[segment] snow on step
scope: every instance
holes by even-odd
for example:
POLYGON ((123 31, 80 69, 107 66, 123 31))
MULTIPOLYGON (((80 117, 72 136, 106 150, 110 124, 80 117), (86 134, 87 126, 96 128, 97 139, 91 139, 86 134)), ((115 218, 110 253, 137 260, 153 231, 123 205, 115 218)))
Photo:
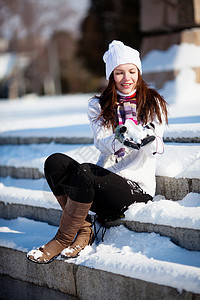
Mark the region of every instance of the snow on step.
POLYGON ((38 97, 28 101, 24 99, 18 100, 8 101, 0 103, 0 118, 1 122, 0 131, 0 144, 5 143, 31 143, 44 142, 48 143, 54 139, 58 141, 66 141, 72 138, 78 139, 83 137, 82 142, 91 142, 91 132, 87 115, 87 109, 88 101, 92 95, 88 94, 83 94, 81 95, 69 95, 53 97, 38 97))
POLYGON ((59 152, 64 153, 78 160, 80 163, 85 162, 92 162, 96 163, 98 155, 98 151, 94 146, 72 145, 57 144, 53 142, 49 144, 43 144, 21 145, 6 145, 0 146, 0 166, 10 166, 18 168, 19 167, 33 168, 37 168, 43 174, 43 168, 45 159, 51 154, 59 152))
MULTIPOLYGON (((156 194, 160 194, 163 195, 169 199, 180 200, 190 192, 200 192, 200 144, 165 144, 165 154, 157 156, 157 162, 156 177, 157 185, 156 194)), ((39 144, 13 146, 9 145, 0 146, 0 176, 4 177, 9 176, 17 178, 39 178, 43 177, 43 166, 46 158, 53 153, 58 152, 64 153, 72 157, 81 163, 84 162, 96 163, 99 153, 97 149, 92 145, 68 145, 51 143, 49 144, 39 144)))
POLYGON ((0 183, 0 200, 4 202, 5 204, 9 203, 10 204, 16 204, 31 205, 35 207, 42 207, 49 208, 58 209, 60 208, 58 203, 52 193, 47 191, 37 190, 27 189, 12 187, 7 187, 0 183))
MULTIPOLYGON (((153 200, 148 202, 147 204, 141 203, 135 203, 131 205, 125 214, 125 220, 132 220, 142 222, 157 224, 167 225, 175 227, 187 228, 196 229, 200 230, 200 194, 196 193, 189 193, 185 198, 180 201, 170 201, 165 199, 161 196, 155 196, 153 200)), ((47 191, 44 180, 41 181, 44 182, 44 190, 37 190, 22 188, 23 187, 6 186, 6 184, 0 183, 0 200, 6 204, 8 203, 10 204, 17 203, 19 204, 35 206, 47 208, 59 209, 59 206, 55 198, 51 192, 47 191)), ((11 182, 18 181, 13 179, 12 179, 11 182)))
POLYGON ((163 199, 163 197, 157 196, 154 197, 154 201, 149 201, 147 204, 143 203, 135 203, 130 206, 128 210, 125 214, 125 220, 142 222, 149 223, 167 225, 175 227, 189 228, 198 229, 200 230, 200 194, 196 193, 190 193, 183 199, 179 201, 172 201, 163 199))
MULTIPOLYGON (((51 143, 50 144, 16 145, 6 145, 0 146, 0 166, 25 167, 36 168, 43 173, 43 167, 45 159, 52 153, 61 152, 66 154, 81 162, 79 163, 86 162, 96 163, 99 153, 99 151, 92 145, 85 146, 81 145, 67 145, 51 143)), ((179 178, 200 178, 200 144, 165 144, 165 153, 162 155, 157 155, 157 164, 156 175, 179 178)))
MULTIPOLYGON (((61 126, 63 127, 47 128, 43 129, 43 128, 24 130, 16 130, 5 132, 0 133, 0 145, 9 144, 13 145, 28 144, 37 143, 39 144, 44 143, 48 143, 53 142, 65 144, 89 144, 93 143, 93 137, 90 128, 89 124, 73 124, 75 125, 61 126)), ((200 143, 200 123, 190 123, 188 124, 169 124, 169 126, 166 126, 163 138, 165 142, 169 142, 200 143)), ((82 116, 79 117, 82 119, 82 116)))
MULTIPOLYGON (((117 226, 121 224, 134 231, 139 232, 155 232, 169 237, 177 244, 189 250, 200 250, 200 239, 200 194, 190 193, 183 200, 175 202, 167 200, 160 196, 154 197, 153 202, 149 201, 147 204, 139 203, 132 204, 125 215, 125 219, 120 219, 108 224, 110 226, 117 226)), ((2 183, 0 185, 0 217, 9 219, 18 217, 20 216, 42 221, 47 222, 53 225, 59 225, 61 214, 60 208, 55 198, 49 189, 44 179, 34 180, 23 179, 23 180, 8 178, 1 178, 2 183)))
MULTIPOLYGON (((178 280, 182 278, 182 282, 188 279, 189 286, 185 287, 179 286, 180 289, 184 288, 191 291, 190 288, 198 293, 200 289, 200 276, 199 261, 194 267, 186 266, 187 262, 181 261, 182 252, 178 254, 180 247, 176 248, 168 238, 162 237, 153 233, 152 234, 131 232, 122 226, 109 229, 106 234, 104 243, 98 245, 95 249, 87 248, 82 255, 75 260, 75 264, 82 264, 91 267, 122 274, 123 275, 140 279, 150 282, 171 286, 178 288, 178 280), (181 260, 176 261, 177 254, 181 260), (170 247, 172 251, 170 254, 170 247)), ((200 252, 192 252, 195 256, 195 260, 200 258, 200 252)), ((184 250, 184 253, 186 254, 187 250, 184 250)), ((192 256, 190 261, 193 261, 192 256)))
POLYGON ((59 136, 59 129, 68 126, 88 124, 87 111, 88 101, 90 97, 91 99, 92 94, 81 94, 77 95, 71 95, 43 97, 36 97, 33 99, 28 100, 26 99, 14 99, 11 101, 0 101, 0 115, 1 125, 0 129, 1 135, 16 136, 16 132, 18 131, 25 136, 31 136, 32 130, 41 130, 42 134, 47 131, 47 136, 51 129, 53 133, 57 133, 59 136))
MULTIPOLYGON (((172 141, 179 142, 184 142, 188 143, 193 142, 199 143, 200 141, 200 123, 191 123, 187 124, 169 124, 169 126, 166 126, 164 134, 164 141, 169 142, 174 142, 172 141)), ((199 119, 200 121, 200 117, 198 117, 199 119)))
POLYGON ((173 144, 165 144, 165 151, 163 155, 157 155, 157 163, 156 174, 159 176, 165 176, 179 178, 200 178, 200 144, 181 144, 179 143, 173 144))
MULTIPOLYGON (((74 143, 77 141, 84 143, 88 143, 92 141, 92 133, 89 126, 89 122, 87 116, 87 110, 88 100, 94 95, 88 94, 84 94, 80 95, 69 95, 53 97, 37 97, 28 101, 24 99, 8 101, 0 103, 0 118, 1 122, 0 131, 0 144, 10 143, 11 144, 48 143, 52 141, 63 143, 74 143)), ((164 139, 168 141, 177 140, 186 142, 190 141, 195 142, 199 142, 200 138, 200 117, 198 114, 198 106, 191 112, 191 106, 189 110, 187 105, 186 109, 182 106, 177 108, 172 105, 169 108, 169 126, 166 127, 164 135, 164 139), (186 119, 185 115, 189 116, 186 119)))

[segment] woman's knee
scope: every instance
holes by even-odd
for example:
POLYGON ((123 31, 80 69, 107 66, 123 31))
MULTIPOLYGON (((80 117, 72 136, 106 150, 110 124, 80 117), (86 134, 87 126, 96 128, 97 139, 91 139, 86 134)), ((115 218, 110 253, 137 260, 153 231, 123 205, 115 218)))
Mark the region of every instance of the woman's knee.
POLYGON ((62 158, 63 154, 61 153, 55 153, 51 155, 45 160, 44 167, 45 174, 48 174, 52 172, 53 171, 55 171, 55 168, 59 168, 61 161, 62 163, 62 158))
POLYGON ((47 158, 44 165, 44 173, 47 181, 51 189, 55 195, 62 195, 67 194, 67 191, 70 180, 72 174, 70 164, 72 164, 73 166, 74 161, 73 159, 64 154, 60 153, 54 153, 47 158))

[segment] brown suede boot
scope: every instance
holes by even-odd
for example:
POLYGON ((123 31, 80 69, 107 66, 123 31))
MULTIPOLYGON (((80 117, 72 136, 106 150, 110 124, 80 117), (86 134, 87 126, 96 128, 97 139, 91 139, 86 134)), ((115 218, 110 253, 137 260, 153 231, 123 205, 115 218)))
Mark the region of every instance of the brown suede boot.
POLYGON ((58 231, 56 235, 53 239, 43 246, 35 250, 31 250, 27 255, 28 259, 34 262, 41 263, 45 264, 50 262, 56 258, 60 254, 62 250, 71 245, 77 233, 83 224, 90 208, 92 203, 81 203, 71 200, 69 197, 64 209, 61 219, 60 225, 58 231))
POLYGON ((64 210, 65 206, 67 202, 68 196, 66 193, 65 195, 55 196, 62 209, 64 210))
MULTIPOLYGON (((92 244, 93 240, 94 233, 92 227, 91 223, 90 223, 85 220, 83 224, 79 230, 77 234, 77 236, 74 242, 67 248, 62 251, 61 256, 61 257, 66 258, 74 258, 78 256, 79 252, 87 246, 87 245, 92 244)), ((68 194, 64 195, 56 196, 56 198, 60 205, 63 210, 66 204, 68 196, 66 195, 68 194)))
POLYGON ((88 245, 92 244, 93 240, 94 234, 91 223, 85 220, 83 224, 79 230, 77 234, 77 236, 74 242, 68 247, 62 251, 61 256, 61 257, 66 258, 74 258, 78 256, 79 252, 85 248, 88 245))
MULTIPOLYGON (((85 220, 83 224, 79 230, 77 234, 77 236, 74 242, 68 247, 62 251, 61 256, 61 257, 66 258, 74 258, 78 256, 79 252, 87 246, 87 245, 92 244, 93 240, 94 233, 92 227, 91 223, 85 220)), ((56 198, 60 205, 63 211, 67 201, 67 195, 62 195, 60 196, 56 196, 56 198)))

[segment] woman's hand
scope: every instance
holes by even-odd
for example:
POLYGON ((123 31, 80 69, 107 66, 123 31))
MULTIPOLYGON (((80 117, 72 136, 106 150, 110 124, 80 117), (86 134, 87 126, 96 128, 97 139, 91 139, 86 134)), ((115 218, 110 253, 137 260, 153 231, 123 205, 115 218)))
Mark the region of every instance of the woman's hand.
POLYGON ((154 141, 155 139, 155 135, 148 135, 141 125, 137 125, 131 120, 126 120, 125 124, 123 125, 118 125, 115 130, 115 138, 120 141, 120 142, 126 146, 139 150, 140 148, 141 147, 146 145, 154 141))
POLYGON ((128 135, 128 131, 126 126, 124 125, 118 125, 115 130, 115 138, 120 141, 120 142, 126 146, 139 150, 140 148, 140 144, 139 144, 135 142, 134 141, 132 137, 128 135))

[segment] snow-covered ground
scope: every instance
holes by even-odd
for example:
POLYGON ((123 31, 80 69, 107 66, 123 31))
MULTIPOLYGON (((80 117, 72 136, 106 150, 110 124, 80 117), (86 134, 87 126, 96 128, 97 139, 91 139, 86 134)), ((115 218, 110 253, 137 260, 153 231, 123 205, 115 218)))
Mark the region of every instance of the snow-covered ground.
MULTIPOLYGON (((38 168, 43 174, 43 167, 45 159, 52 153, 61 152, 66 154, 72 157, 81 163, 86 162, 96 163, 99 153, 93 145, 68 145, 52 143, 48 144, 15 145, 8 145, 0 146, 0 165, 6 166, 38 168)), ((170 143, 165 145, 165 151, 163 155, 157 155, 157 162, 156 175, 180 178, 200 178, 200 144, 195 143, 191 144, 182 144, 170 143)))
MULTIPOLYGON (((179 290, 184 289, 200 294, 200 252, 188 251, 172 243, 169 238, 162 237, 157 234, 139 233, 132 232, 122 226, 107 229, 104 241, 87 247, 78 258, 70 261, 90 267, 97 268, 157 283, 175 287, 179 290)), ((93 95, 66 95, 68 96, 32 98, 0 102, 0 137, 10 136, 25 137, 33 136, 62 137, 92 137, 86 113, 88 100, 93 95)), ((169 127, 166 127, 165 136, 174 137, 200 137, 200 112, 199 108, 200 98, 200 85, 194 83, 193 71, 190 67, 191 62, 187 62, 187 71, 177 62, 180 72, 176 82, 167 82, 162 92, 166 94, 166 100, 170 103, 169 112, 169 127)), ((196 193, 189 193, 182 201, 173 202, 159 195, 145 205, 136 203, 131 205, 125 215, 125 219, 187 228, 200 229, 200 195, 196 193)), ((72 156, 81 162, 86 161, 96 163, 98 152, 93 145, 68 145, 51 143, 13 146, 9 145, 0 146, 0 165, 9 166, 38 168, 42 172, 45 158, 53 152, 62 152, 72 156)), ((0 245, 20 249, 26 251, 43 244, 53 237, 57 228, 44 223, 19 218, 15 220, 0 220, 0 245)), ((157 175, 175 177, 200 178, 200 144, 171 144, 165 144, 165 153, 157 157, 157 175)), ((50 208, 59 208, 44 179, 33 180, 29 179, 15 179, 9 177, 0 179, 0 199, 6 203, 20 203, 50 208)), ((179 50, 175 47, 168 51, 172 55, 179 50)), ((163 65, 166 69, 169 61, 167 57, 163 65)), ((195 53, 199 54, 199 49, 195 53)))

